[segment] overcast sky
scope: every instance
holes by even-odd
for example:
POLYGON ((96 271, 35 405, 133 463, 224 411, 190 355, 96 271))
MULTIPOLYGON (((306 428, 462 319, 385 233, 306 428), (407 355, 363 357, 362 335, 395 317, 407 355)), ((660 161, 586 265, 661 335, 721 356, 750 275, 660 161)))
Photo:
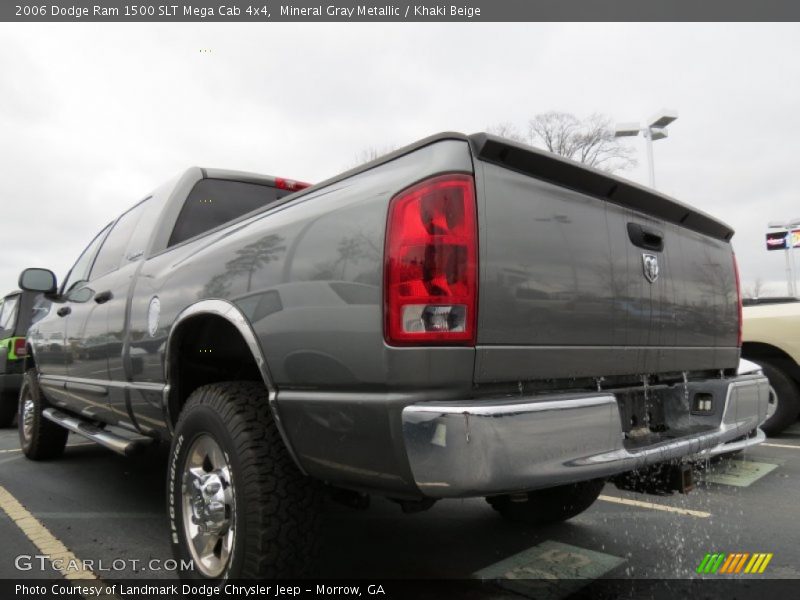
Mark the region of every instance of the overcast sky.
MULTIPOLYGON (((670 128, 670 138, 655 143, 656 176, 659 189, 723 219, 737 230, 734 242, 745 286, 760 277, 773 293, 785 293, 784 253, 765 251, 766 221, 800 217, 800 65, 800 24, 277 24, 5 24, 0 24, 0 181, 2 188, 0 294, 15 288, 22 267, 49 266, 61 279, 86 244, 102 226, 168 178, 192 165, 234 168, 319 182, 351 165, 364 148, 398 146, 439 131, 476 132, 506 120, 522 127, 532 115, 552 109, 584 116, 599 111, 618 121, 645 119, 664 107, 678 110, 680 117, 670 128)), ((620 174, 638 182, 647 182, 644 140, 630 138, 638 150, 639 167, 620 174)))

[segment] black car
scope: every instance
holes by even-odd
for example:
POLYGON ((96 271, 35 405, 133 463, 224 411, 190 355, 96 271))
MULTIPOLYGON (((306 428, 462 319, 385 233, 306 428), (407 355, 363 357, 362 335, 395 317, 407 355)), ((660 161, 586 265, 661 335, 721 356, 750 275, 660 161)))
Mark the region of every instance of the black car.
POLYGON ((8 294, 0 300, 0 427, 7 427, 11 425, 16 414, 18 397, 22 381, 26 351, 26 343, 25 336, 29 327, 45 309, 40 304, 41 294, 24 291, 16 291, 8 294))

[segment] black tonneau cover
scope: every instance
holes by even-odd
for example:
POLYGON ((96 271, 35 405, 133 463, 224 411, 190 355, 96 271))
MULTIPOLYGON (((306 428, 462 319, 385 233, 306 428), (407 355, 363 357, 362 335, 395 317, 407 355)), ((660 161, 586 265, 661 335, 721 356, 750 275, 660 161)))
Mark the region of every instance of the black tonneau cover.
POLYGON ((567 187, 664 220, 724 241, 729 241, 735 232, 731 227, 703 212, 682 203, 675 199, 632 182, 545 151, 534 148, 486 133, 469 135, 473 153, 478 159, 489 162, 567 187))

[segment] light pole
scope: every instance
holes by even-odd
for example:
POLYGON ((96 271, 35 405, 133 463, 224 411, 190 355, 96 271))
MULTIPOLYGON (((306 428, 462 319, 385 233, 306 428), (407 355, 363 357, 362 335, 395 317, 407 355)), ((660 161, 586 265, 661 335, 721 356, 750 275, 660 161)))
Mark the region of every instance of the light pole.
POLYGON ((678 118, 678 111, 663 109, 649 120, 649 124, 643 127, 638 123, 622 123, 617 125, 615 129, 614 137, 630 137, 639 135, 640 132, 646 140, 650 186, 655 189, 656 188, 652 142, 668 137, 668 132, 666 127, 678 118))
POLYGON ((785 229, 787 238, 784 247, 786 262, 787 290, 790 297, 794 297, 796 294, 794 258, 791 252, 793 247, 792 238, 792 231, 800 226, 800 218, 795 218, 788 222, 778 221, 770 221, 767 228, 774 229, 785 229))

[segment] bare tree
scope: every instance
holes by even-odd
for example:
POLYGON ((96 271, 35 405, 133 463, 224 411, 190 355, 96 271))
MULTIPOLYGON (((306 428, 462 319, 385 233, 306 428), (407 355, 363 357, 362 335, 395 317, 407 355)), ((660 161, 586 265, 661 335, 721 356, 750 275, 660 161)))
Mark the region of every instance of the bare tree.
POLYGON ((370 146, 362 150, 354 156, 354 160, 345 168, 352 168, 376 159, 395 150, 398 146, 391 145, 380 147, 370 146))
POLYGON ((528 143, 529 141, 519 130, 513 123, 507 122, 503 122, 487 128, 487 130, 490 133, 506 139, 523 143, 528 143))
POLYGON ((526 134, 522 135, 512 123, 502 123, 490 128, 489 131, 515 141, 521 141, 547 150, 573 160, 610 172, 627 169, 636 165, 634 148, 620 143, 614 136, 613 122, 609 117, 595 113, 582 120, 570 113, 551 111, 535 115, 529 122, 526 134))
POLYGON ((753 283, 745 288, 743 292, 743 297, 748 298, 759 298, 764 290, 764 283, 761 277, 757 277, 753 283))
POLYGON ((276 259, 286 250, 283 237, 276 234, 270 234, 255 241, 245 246, 236 252, 237 256, 226 263, 223 271, 213 276, 208 282, 201 293, 201 297, 224 297, 230 293, 232 281, 239 275, 246 275, 246 292, 251 291, 253 274, 276 259))

